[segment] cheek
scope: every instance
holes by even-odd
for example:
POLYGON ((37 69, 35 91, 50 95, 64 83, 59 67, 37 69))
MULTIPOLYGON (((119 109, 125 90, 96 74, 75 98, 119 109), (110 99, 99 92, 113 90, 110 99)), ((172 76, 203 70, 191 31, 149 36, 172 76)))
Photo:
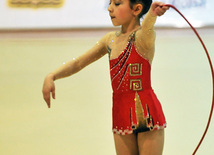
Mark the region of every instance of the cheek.
POLYGON ((131 15, 131 13, 129 9, 122 9, 118 10, 118 15, 122 18, 129 18, 131 15))

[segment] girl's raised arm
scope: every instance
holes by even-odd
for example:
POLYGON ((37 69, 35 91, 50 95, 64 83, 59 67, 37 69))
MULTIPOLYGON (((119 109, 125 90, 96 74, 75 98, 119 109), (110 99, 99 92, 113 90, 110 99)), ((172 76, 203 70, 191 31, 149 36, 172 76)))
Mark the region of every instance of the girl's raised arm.
POLYGON ((154 25, 156 21, 157 17, 157 16, 161 16, 170 8, 166 6, 165 7, 163 2, 153 2, 151 5, 151 6, 142 23, 142 36, 141 34, 142 40, 141 38, 144 48, 149 50, 154 49, 155 37, 154 25))
POLYGON ((51 92, 52 94, 52 98, 55 99, 55 88, 54 81, 61 78, 67 77, 71 75, 76 73, 82 69, 86 66, 102 57, 103 56, 107 53, 106 39, 108 35, 105 35, 101 40, 96 43, 96 45, 87 52, 79 57, 68 62, 63 65, 54 71, 47 75, 44 81, 43 88, 43 97, 47 104, 50 109, 51 92))

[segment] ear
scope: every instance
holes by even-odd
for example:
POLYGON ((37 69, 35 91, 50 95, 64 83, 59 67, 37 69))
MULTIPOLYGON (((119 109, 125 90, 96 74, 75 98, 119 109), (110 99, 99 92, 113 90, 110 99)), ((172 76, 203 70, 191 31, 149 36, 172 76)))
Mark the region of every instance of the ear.
POLYGON ((141 12, 143 8, 143 5, 141 4, 135 4, 133 7, 133 12, 134 16, 138 16, 141 12))

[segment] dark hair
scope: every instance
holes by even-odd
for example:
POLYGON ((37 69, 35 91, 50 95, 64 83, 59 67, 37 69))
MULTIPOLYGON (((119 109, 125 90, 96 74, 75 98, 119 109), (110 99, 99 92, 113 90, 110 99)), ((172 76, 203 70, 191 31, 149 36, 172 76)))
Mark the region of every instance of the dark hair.
POLYGON ((143 8, 141 12, 138 16, 140 18, 147 13, 150 8, 151 4, 152 4, 152 0, 129 0, 130 2, 130 7, 133 8, 133 5, 138 4, 142 4, 143 6, 143 8))

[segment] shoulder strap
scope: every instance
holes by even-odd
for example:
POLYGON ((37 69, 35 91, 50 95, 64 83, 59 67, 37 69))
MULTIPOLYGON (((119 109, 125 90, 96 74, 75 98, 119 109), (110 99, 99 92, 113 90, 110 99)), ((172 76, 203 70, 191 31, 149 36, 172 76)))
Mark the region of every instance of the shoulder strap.
POLYGON ((128 40, 130 41, 128 42, 132 42, 135 41, 135 37, 136 31, 135 31, 131 33, 128 40))

